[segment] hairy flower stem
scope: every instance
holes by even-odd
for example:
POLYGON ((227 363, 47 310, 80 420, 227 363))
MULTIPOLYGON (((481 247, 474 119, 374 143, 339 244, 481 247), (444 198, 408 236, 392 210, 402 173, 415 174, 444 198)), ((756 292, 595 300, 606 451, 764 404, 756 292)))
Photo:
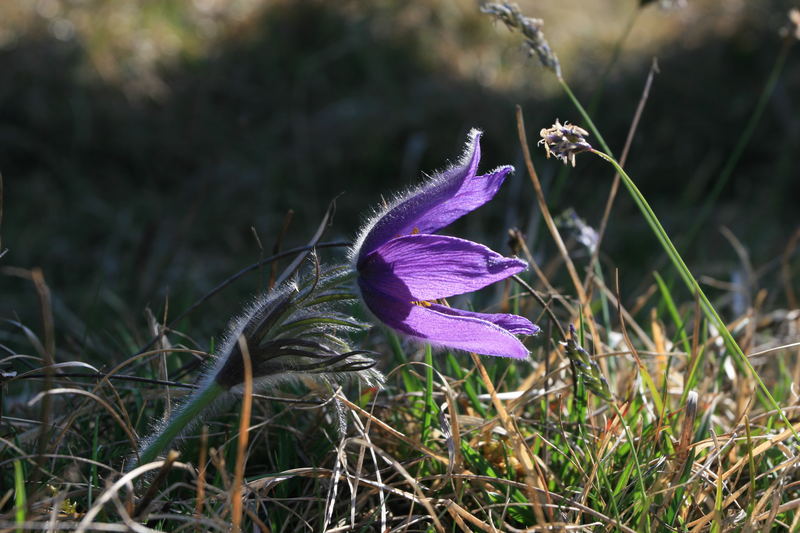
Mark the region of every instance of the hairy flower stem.
MULTIPOLYGON (((313 271, 299 273, 292 281, 284 281, 248 303, 241 314, 234 316, 220 342, 198 380, 199 386, 166 420, 153 425, 152 434, 141 441, 138 457, 131 461, 138 465, 151 462, 168 448, 174 439, 193 427, 217 400, 242 392, 243 396, 242 419, 247 419, 252 390, 271 388, 302 377, 330 390, 341 384, 354 381, 372 386, 382 385, 382 374, 372 368, 375 363, 364 355, 371 352, 353 349, 345 335, 363 329, 365 325, 339 309, 356 298, 347 284, 352 276, 349 265, 321 266, 314 256, 313 271)), ((238 462, 244 457, 240 451, 238 462)))
POLYGON ((726 324, 719 315, 714 307, 685 263, 652 209, 634 182, 613 157, 594 148, 588 151, 612 164, 621 177, 622 181, 677 270, 680 276, 692 294, 697 295, 706 316, 716 326, 729 350, 733 352, 742 364, 750 373, 756 381, 762 392, 796 438, 800 438, 797 432, 787 418, 783 410, 775 400, 749 360, 729 331, 726 324))
POLYGON ((157 437, 152 440, 140 453, 138 461, 131 469, 155 460, 172 441, 191 423, 196 419, 205 408, 225 393, 226 389, 214 380, 211 380, 204 389, 195 393, 190 400, 181 407, 178 413, 173 416, 157 437))

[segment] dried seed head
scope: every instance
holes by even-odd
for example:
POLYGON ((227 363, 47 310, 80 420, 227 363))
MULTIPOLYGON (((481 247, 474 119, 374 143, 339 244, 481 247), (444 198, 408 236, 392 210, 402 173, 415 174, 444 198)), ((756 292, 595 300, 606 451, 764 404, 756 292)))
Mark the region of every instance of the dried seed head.
POLYGON ((591 145, 585 140, 585 136, 588 136, 588 132, 580 127, 567 123, 561 124, 557 118, 552 128, 545 128, 540 131, 540 135, 542 138, 538 143, 544 145, 548 159, 552 155, 561 160, 566 164, 570 162, 574 168, 575 164, 575 155, 592 149, 591 145))
POLYGON ((794 38, 800 40, 800 9, 794 8, 788 12, 789 22, 785 27, 781 29, 781 36, 788 38, 794 38))
POLYGON ((537 55, 543 66, 551 70, 560 78, 562 73, 559 61, 542 32, 543 20, 524 16, 516 4, 508 2, 489 2, 480 7, 481 11, 505 23, 509 29, 521 31, 525 38, 525 45, 530 56, 537 55))

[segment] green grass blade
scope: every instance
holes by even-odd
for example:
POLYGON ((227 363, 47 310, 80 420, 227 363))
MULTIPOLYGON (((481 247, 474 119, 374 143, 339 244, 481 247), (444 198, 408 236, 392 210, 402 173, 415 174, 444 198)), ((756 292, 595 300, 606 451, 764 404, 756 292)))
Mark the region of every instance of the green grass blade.
POLYGON ((475 382, 476 377, 475 373, 468 375, 465 373, 454 355, 448 351, 447 358, 451 368, 457 379, 463 380, 463 387, 472 407, 484 418, 488 415, 485 407, 478 397, 478 394, 475 382))
POLYGON ((387 328, 385 329, 388 341, 393 354, 394 354, 396 366, 403 366, 399 371, 403 382, 404 390, 408 392, 414 392, 422 389, 417 378, 409 370, 407 357, 397 334, 387 328))
POLYGON ((592 134, 595 136, 603 149, 608 154, 613 154, 613 153, 605 141, 597 127, 596 127, 589 114, 582 105, 563 78, 559 77, 558 80, 563 89, 576 108, 587 125, 592 134))
POLYGON ((642 512, 639 523, 640 527, 644 521, 644 530, 649 532, 651 529, 650 517, 649 512, 650 498, 645 486, 643 474, 631 431, 621 412, 615 403, 610 403, 616 413, 625 432, 630 446, 631 454, 637 475, 637 479, 641 492, 642 512))
POLYGON ((686 334, 685 322, 680 315, 665 281, 657 272, 652 272, 655 278, 661 294, 662 300, 665 305, 670 316, 678 329, 678 334, 680 335, 684 350, 687 354, 691 353, 691 345, 687 333, 686 334))
POLYGON ((433 399, 433 393, 434 375, 432 350, 430 345, 425 345, 425 365, 426 378, 424 396, 425 408, 424 406, 423 421, 421 435, 421 442, 426 446, 431 430, 434 413, 439 411, 433 399))
POLYGON ((787 427, 791 429, 796 438, 800 437, 786 416, 783 410, 777 403, 760 377, 727 328, 726 324, 719 315, 713 305, 705 294, 672 242, 664 228, 641 192, 630 177, 612 156, 596 150, 590 151, 612 164, 620 175, 624 184, 644 216, 646 220, 677 270, 680 276, 692 294, 698 296, 704 312, 710 321, 716 326, 728 349, 735 354, 739 361, 750 373, 757 383, 762 393, 768 400, 772 408, 776 410, 787 427))
POLYGON ((13 460, 14 471, 15 493, 15 517, 17 525, 17 532, 22 533, 24 529, 23 526, 26 519, 26 510, 27 504, 25 488, 25 478, 21 461, 19 460, 13 460))

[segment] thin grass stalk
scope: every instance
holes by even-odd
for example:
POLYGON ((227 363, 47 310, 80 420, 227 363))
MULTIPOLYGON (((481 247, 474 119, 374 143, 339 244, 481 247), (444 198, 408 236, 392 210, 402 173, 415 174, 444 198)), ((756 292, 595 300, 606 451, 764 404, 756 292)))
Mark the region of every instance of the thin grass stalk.
MULTIPOLYGON (((638 371, 650 393, 655 407, 655 411, 661 413, 664 408, 658 389, 647 368, 640 358, 635 346, 632 342, 628 334, 622 308, 619 279, 619 273, 617 270, 616 285, 616 298, 618 306, 618 312, 620 324, 620 329, 624 340, 637 366, 638 371)), ((642 401, 646 403, 646 399, 642 396, 642 401)))
MULTIPOLYGON (((604 459, 600 457, 608 443, 612 435, 611 428, 608 428, 603 436, 599 447, 588 446, 587 451, 591 458, 592 464, 592 468, 588 476, 584 482, 584 488, 581 494, 581 504, 587 504, 587 500, 594 483, 596 477, 612 497, 608 499, 610 503, 611 509, 617 522, 622 523, 622 517, 615 498, 613 496, 614 490, 605 472, 601 467, 611 457, 611 453, 604 459)), ((578 525, 584 512, 579 510, 575 517, 574 524, 578 525)), ((578 427, 578 431, 583 432, 584 429, 581 423, 578 427)))
POLYGON ((431 503, 437 503, 435 498, 428 497, 423 492, 417 479, 411 476, 407 469, 391 455, 372 443, 357 437, 353 437, 350 441, 353 445, 368 447, 372 449, 394 468, 397 473, 404 478, 405 482, 413 489, 413 495, 417 497, 414 501, 423 506, 428 513, 435 529, 439 533, 445 533, 445 529, 431 503))
POLYGON ((196 527, 198 533, 201 531, 199 521, 202 516, 205 503, 206 465, 207 461, 208 443, 208 426, 204 424, 201 431, 199 456, 198 459, 198 473, 196 485, 195 514, 198 520, 196 527))
MULTIPOLYGON (((597 138, 604 150, 608 153, 613 154, 609 147, 606 143, 599 130, 594 124, 589 114, 569 87, 565 79, 561 75, 557 75, 557 79, 565 93, 581 115, 591 131, 597 138)), ((562 167, 556 180, 556 184, 559 185, 571 169, 566 165, 562 167)))
POLYGON ((554 241, 566 265, 567 269, 576 291, 584 314, 587 319, 593 342, 597 343, 601 342, 592 314, 590 304, 582 283, 548 208, 541 184, 537 174, 529 151, 521 106, 516 105, 516 117, 520 144, 528 173, 531 180, 542 215, 554 241))
POLYGON ((751 429, 749 416, 745 415, 744 420, 746 440, 746 445, 748 461, 749 481, 749 493, 747 511, 748 515, 748 519, 752 519, 752 514, 754 510, 754 506, 757 490, 756 484, 757 472, 753 456, 753 450, 754 446, 753 437, 751 429))
MULTIPOLYGON (((454 450, 453 459, 448 472, 459 472, 464 470, 464 462, 461 447, 461 425, 457 406, 453 391, 445 382, 445 387, 444 392, 448 413, 450 417, 451 433, 450 437, 452 441, 454 450)), ((459 479, 452 480, 455 494, 456 502, 462 505, 464 489, 463 482, 459 479)))
MULTIPOLYGON (((272 250, 273 255, 279 254, 286 234, 288 230, 294 215, 294 209, 288 209, 284 216, 284 219, 272 250)), ((272 262, 270 269, 270 275, 268 284, 268 288, 271 289, 275 286, 278 274, 278 267, 277 262, 272 262)))
POLYGON ((146 492, 139 501, 131 514, 131 518, 137 519, 143 515, 150 504, 155 498, 158 488, 164 481, 171 470, 174 463, 180 457, 180 453, 175 450, 170 450, 167 455, 163 463, 155 478, 150 484, 146 492))
POLYGON ((592 120, 588 113, 574 94, 562 76, 557 78, 559 82, 568 97, 581 115, 586 124, 598 141, 605 152, 613 157, 613 153, 592 120))
POLYGON ((461 367, 460 364, 451 351, 448 351, 446 355, 451 368, 456 378, 462 382, 464 390, 470 402, 470 406, 483 418, 487 418, 487 414, 486 409, 478 397, 478 394, 474 385, 471 379, 466 379, 467 375, 461 367))
MULTIPOLYGON (((720 533, 723 529, 723 513, 724 491, 725 489, 722 476, 722 461, 721 458, 718 460, 716 476, 714 505, 713 518, 711 529, 711 533, 720 533)), ((716 436, 712 433, 716 445, 716 436)), ((721 456, 722 450, 718 450, 721 456)))
POLYGON ((98 471, 97 464, 99 456, 100 447, 99 446, 99 435, 100 415, 95 415, 92 442, 92 458, 93 463, 91 464, 89 481, 87 489, 87 499, 88 503, 87 507, 91 508, 93 504, 93 493, 95 484, 99 484, 98 471))
MULTIPOLYGON (((170 321, 166 328, 161 331, 159 335, 153 338, 142 348, 136 353, 131 356, 132 358, 142 354, 151 348, 160 338, 167 331, 174 330, 181 321, 214 296, 231 284, 248 273, 258 269, 262 266, 300 253, 302 257, 306 257, 308 252, 325 248, 347 247, 352 244, 347 241, 319 242, 313 242, 306 245, 293 248, 263 259, 244 268, 227 278, 212 289, 170 321)), ((281 279, 287 279, 283 275, 281 279)))
MULTIPOLYGON (((264 265, 260 264, 263 260, 264 254, 264 249, 262 243, 255 226, 251 226, 251 232, 256 243, 257 247, 259 251, 258 262, 260 265, 258 271, 258 280, 259 292, 264 292, 264 265)), ((272 262, 272 269, 277 268, 277 264, 272 262)), ((280 239, 280 234, 278 238, 280 239)), ((271 289, 272 287, 268 287, 271 289)))
POLYGON ((543 525, 549 523, 545 518, 542 504, 536 494, 537 490, 541 490, 550 504, 546 483, 542 483, 541 472, 537 471, 530 455, 530 451, 521 437, 518 430, 511 419, 505 407, 497 395, 496 389, 486 369, 477 354, 470 353, 472 359, 491 398, 492 403, 503 426, 512 440, 519 459, 525 471, 525 483, 528 494, 528 498, 531 504, 538 524, 543 525))
POLYGON ((450 464, 449 458, 441 455, 411 437, 405 435, 364 409, 350 401, 341 394, 336 399, 352 410, 362 416, 385 432, 416 450, 420 451, 430 459, 434 460, 445 466, 450 464))
POLYGON ((245 506, 244 511, 247 515, 253 522, 255 526, 253 530, 256 531, 266 532, 270 532, 272 530, 250 509, 245 506))
POLYGON ((615 402, 608 402, 615 412, 626 435, 630 444, 635 470, 636 468, 638 483, 643 496, 642 514, 639 519, 639 526, 643 518, 645 522, 645 531, 651 531, 650 512, 650 498, 648 493, 644 484, 644 478, 635 445, 635 441, 628 425, 625 421, 619 408, 615 402))
MULTIPOLYGON (((101 375, 101 378, 92 389, 91 393, 97 393, 102 387, 107 385, 113 389, 113 384, 111 380, 119 371, 137 360, 145 358, 155 354, 161 353, 162 350, 144 351, 139 353, 119 363, 108 372, 101 375)), ((73 410, 60 432, 53 441, 59 442, 65 437, 77 418, 82 408, 83 407, 73 410)), ((183 350, 172 349, 173 352, 179 351, 201 355, 207 355, 207 352, 182 349, 183 350)), ((135 438, 129 437, 134 450, 136 446, 135 438)), ((124 428, 127 434, 132 435, 129 428, 124 428)), ((111 416, 118 417, 114 411, 111 416)), ((94 399, 94 394, 88 395, 94 399)), ((83 404, 88 406, 88 400, 83 404)), ((154 455, 151 461, 155 459, 154 455)))
POLYGON ((684 389, 679 400, 679 405, 684 405, 689 397, 690 391, 694 389, 697 378, 697 372, 704 357, 704 353, 705 347, 701 348, 700 343, 700 331, 703 325, 699 296, 695 294, 693 299, 695 299, 693 313, 693 329, 692 334, 690 356, 684 372, 684 389))
POLYGON ((433 410, 435 407, 433 399, 434 377, 432 350, 431 346, 426 343, 424 356, 425 358, 425 367, 426 379, 424 395, 424 403, 425 401, 421 439, 422 444, 427 445, 428 438, 431 430, 433 419, 433 410))
POLYGON ((678 334, 684 350, 687 354, 691 354, 691 347, 686 330, 686 321, 681 317, 679 312, 663 278, 657 272, 653 272, 654 277, 658 286, 662 300, 671 318, 678 330, 678 334))
MULTIPOLYGON (((144 464, 130 471, 118 479, 105 490, 92 507, 85 513, 75 529, 75 533, 84 533, 92 527, 94 520, 106 504, 119 496, 120 490, 124 487, 130 486, 133 481, 140 476, 150 471, 161 468, 165 461, 158 461, 148 464, 144 464)), ((175 462, 172 466, 185 470, 190 470, 189 465, 183 463, 175 462)), ((132 491, 128 492, 132 495, 132 491)))
MULTIPOLYGON (((653 59, 642 93, 632 120, 620 158, 620 165, 624 167, 636 132, 647 101, 654 77, 658 70, 657 60, 653 59)), ((597 233, 597 241, 590 262, 594 266, 597 276, 602 280, 602 271, 599 259, 600 250, 615 199, 618 191, 620 179, 619 174, 615 173, 597 233)), ((591 273, 587 272, 585 280, 585 289, 588 291, 591 273)), ((601 292, 604 313, 608 304, 605 295, 601 292)), ((570 168, 565 165, 564 169, 570 168)))
POLYGON ((244 368, 244 377, 242 403, 242 408, 239 425, 236 460, 234 472, 234 478, 231 489, 231 505, 232 533, 239 533, 241 527, 243 502, 242 493, 248 441, 251 415, 253 388, 253 369, 248 347, 245 339, 242 335, 238 340, 244 368))
POLYGON ((44 368, 44 379, 39 431, 37 441, 37 468, 32 475, 31 485, 37 485, 44 467, 44 457, 48 452, 51 445, 51 437, 52 429, 51 425, 52 399, 48 393, 53 387, 53 366, 55 362, 55 333, 53 317, 51 294, 40 267, 36 267, 28 271, 21 271, 23 276, 28 278, 34 284, 39 302, 44 340, 43 350, 44 368))
POLYGON ((772 408, 776 409, 784 423, 791 429, 796 439, 800 437, 786 416, 783 410, 775 400, 749 360, 731 334, 726 325, 688 268, 652 209, 638 188, 633 181, 612 156, 592 148, 590 151, 613 165, 622 178, 623 182, 651 228, 677 270, 680 276, 691 292, 699 297, 701 306, 709 320, 715 324, 726 345, 737 357, 741 363, 747 368, 758 384, 762 392, 768 400, 772 408))
POLYGON ((22 462, 19 460, 13 460, 14 473, 15 491, 14 490, 15 506, 15 520, 18 525, 17 532, 22 533, 23 529, 22 525, 26 520, 27 504, 26 500, 25 481, 25 476, 23 470, 22 462))

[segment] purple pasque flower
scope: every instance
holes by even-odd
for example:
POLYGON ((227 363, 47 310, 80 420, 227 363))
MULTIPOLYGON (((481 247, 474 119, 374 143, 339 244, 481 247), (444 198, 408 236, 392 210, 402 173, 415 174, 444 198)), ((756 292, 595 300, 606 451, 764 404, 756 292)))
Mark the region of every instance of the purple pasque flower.
POLYGON ((487 314, 455 309, 433 302, 439 299, 474 291, 524 270, 528 265, 522 260, 504 257, 481 244, 458 238, 433 233, 487 202, 494 196, 513 167, 503 166, 483 175, 477 175, 480 152, 480 131, 472 129, 463 158, 459 163, 429 179, 420 186, 399 197, 375 215, 362 231, 351 251, 361 296, 368 309, 382 322, 401 333, 430 344, 490 355, 518 358, 527 358, 528 351, 515 335, 538 333, 539 328, 523 317, 509 314, 487 314))

